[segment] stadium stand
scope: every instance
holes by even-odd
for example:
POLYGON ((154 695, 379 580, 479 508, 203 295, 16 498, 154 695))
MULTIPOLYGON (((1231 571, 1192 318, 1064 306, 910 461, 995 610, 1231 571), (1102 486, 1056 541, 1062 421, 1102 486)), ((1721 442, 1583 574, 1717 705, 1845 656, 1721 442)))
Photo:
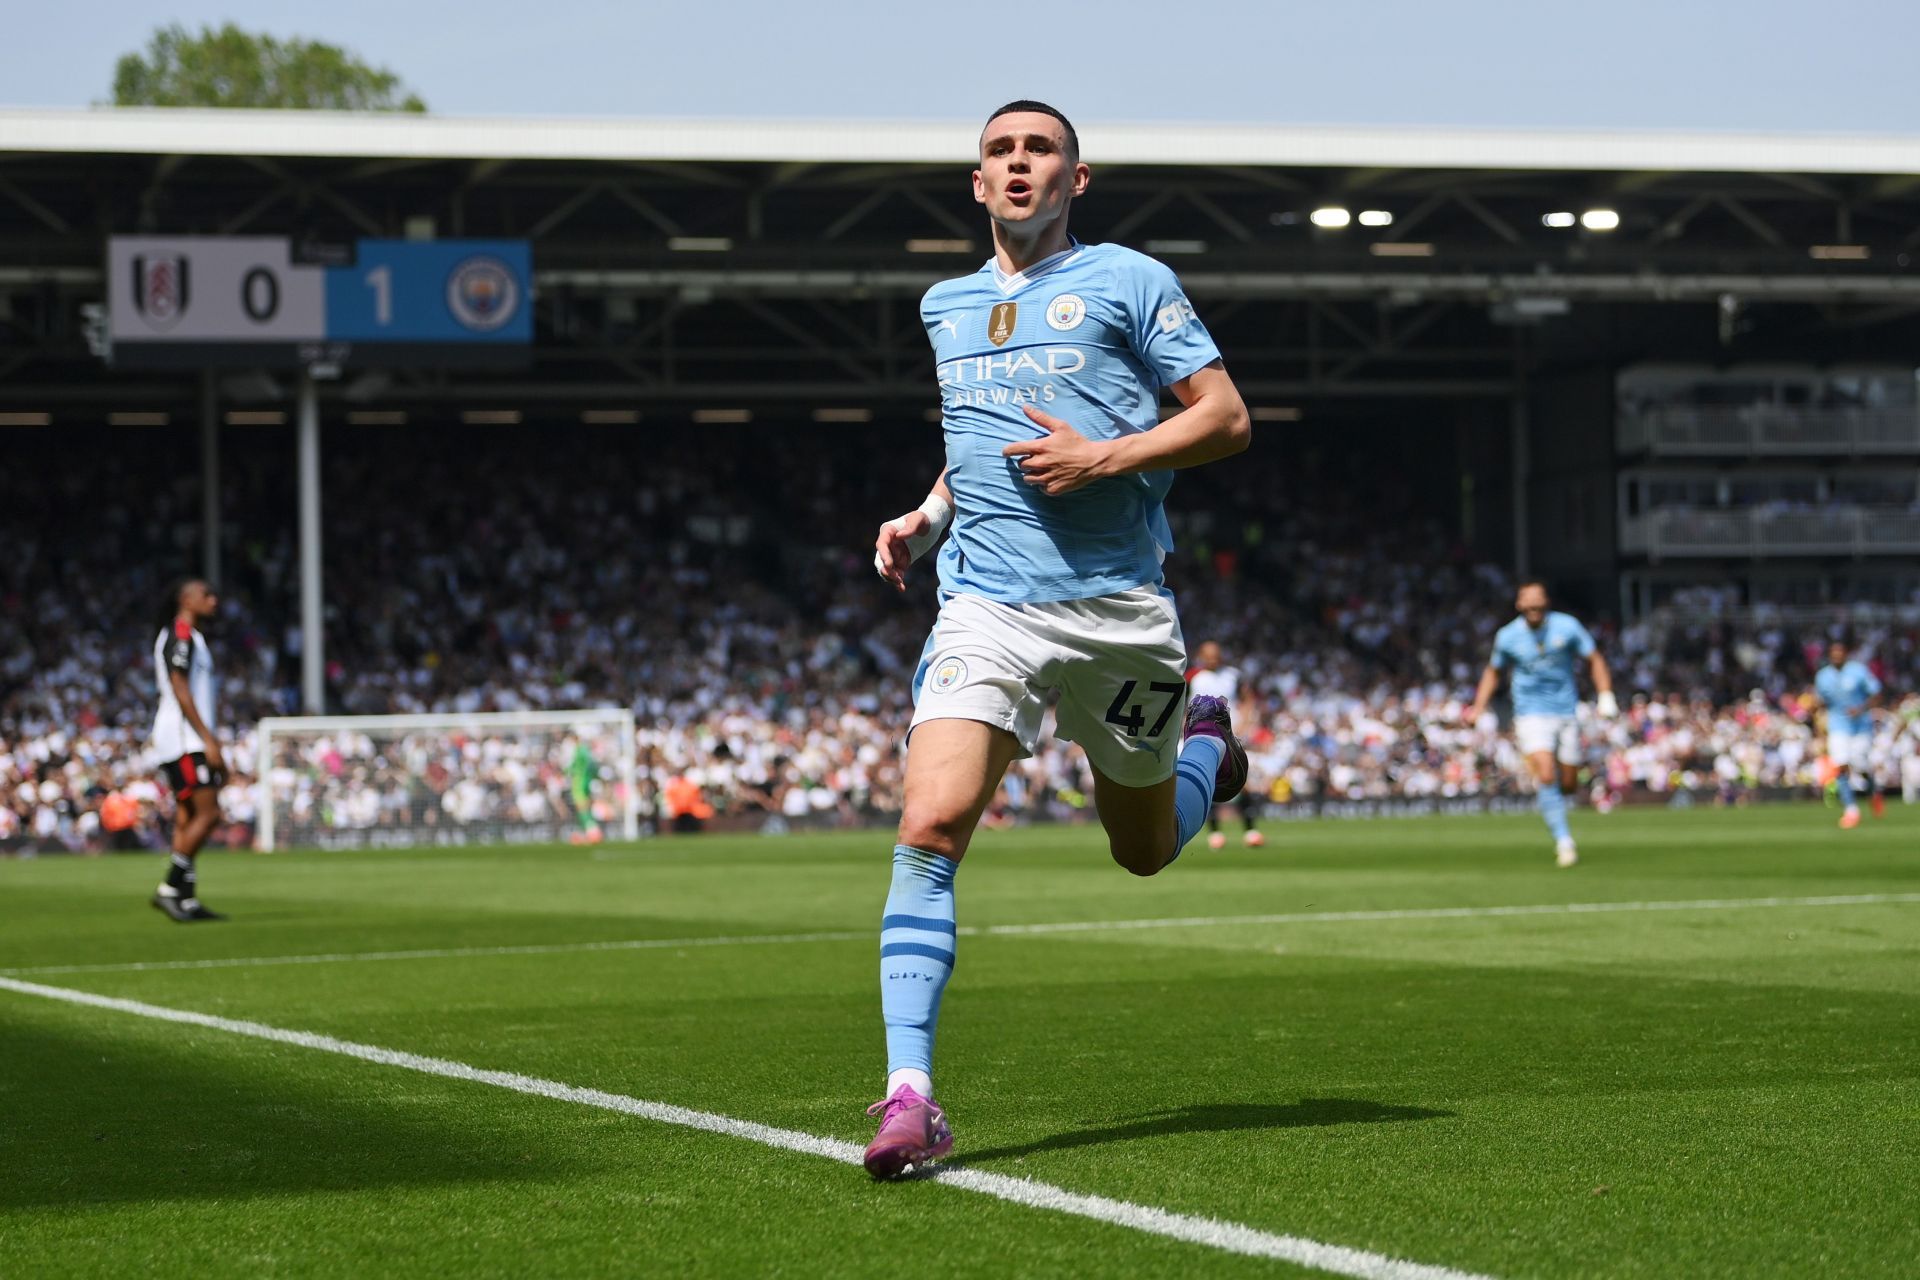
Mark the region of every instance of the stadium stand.
MULTIPOLYGON (((584 427, 336 432, 328 462, 329 710, 351 713, 630 705, 640 723, 642 811, 660 827, 750 823, 855 824, 896 810, 911 675, 934 606, 928 574, 896 598, 867 566, 873 525, 939 467, 933 432, 882 423, 654 439, 584 427)), ((1252 690, 1254 783, 1278 813, 1332 801, 1500 798, 1525 787, 1510 745, 1488 726, 1457 723, 1496 626, 1509 616, 1513 582, 1451 540, 1416 478, 1358 452, 1303 454, 1272 445, 1174 498, 1181 548, 1168 563, 1191 641, 1219 639, 1252 690), (1371 516, 1389 502, 1406 515, 1385 527, 1371 516)), ((0 476, 0 496, 24 532, 0 567, 0 848, 42 851, 157 846, 163 802, 142 752, 152 705, 150 646, 168 573, 191 569, 196 533, 192 486, 153 485, 171 445, 158 433, 119 433, 112 449, 65 448, 60 467, 0 476)), ((1732 800, 1761 789, 1818 787, 1819 744, 1806 690, 1822 638, 1844 615, 1730 610, 1711 592, 1687 596, 1632 626, 1599 628, 1632 705, 1619 723, 1592 726, 1597 793, 1604 802, 1682 793, 1732 800)), ((296 708, 298 671, 287 443, 279 432, 228 433, 226 604, 214 635, 234 774, 223 796, 226 844, 246 844, 257 807, 251 723, 296 708)), ((1859 636, 1893 696, 1880 747, 1886 780, 1920 794, 1920 610, 1881 609, 1859 636)), ((1015 769, 992 815, 999 822, 1080 817, 1091 785, 1078 755, 1054 745, 1015 769)), ((344 827, 394 821, 398 779, 329 768, 317 749, 300 764, 302 804, 344 827)), ((478 784, 519 808, 565 805, 558 761, 509 762, 505 751, 478 784)), ((441 771, 432 785, 451 822, 484 805, 441 771)))

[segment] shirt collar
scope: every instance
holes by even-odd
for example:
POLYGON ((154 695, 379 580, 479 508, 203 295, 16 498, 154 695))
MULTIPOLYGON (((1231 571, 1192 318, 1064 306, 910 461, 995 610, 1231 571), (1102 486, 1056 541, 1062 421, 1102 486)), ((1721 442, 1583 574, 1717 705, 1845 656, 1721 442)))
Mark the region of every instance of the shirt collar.
POLYGON ((1017 291, 1028 283, 1054 271, 1084 248, 1083 243, 1070 236, 1068 247, 1015 273, 1006 273, 1000 266, 996 257, 990 258, 985 265, 991 271, 996 284, 1004 295, 1017 291))

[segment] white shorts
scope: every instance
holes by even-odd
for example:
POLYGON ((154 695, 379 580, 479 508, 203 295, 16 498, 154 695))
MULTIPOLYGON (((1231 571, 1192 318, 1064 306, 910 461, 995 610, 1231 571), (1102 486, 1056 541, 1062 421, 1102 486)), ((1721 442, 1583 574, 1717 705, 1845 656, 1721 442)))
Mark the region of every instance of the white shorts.
POLYGON ((1514 717, 1514 731, 1516 742, 1522 754, 1530 756, 1544 752, 1552 754, 1559 763, 1565 765, 1578 765, 1584 762, 1577 721, 1574 717, 1550 715, 1525 715, 1514 717))
POLYGON ((193 753, 206 751, 205 743, 186 721, 175 703, 168 707, 163 707, 157 716, 150 737, 150 746, 155 758, 162 762, 176 760, 193 753))
POLYGON ((985 722, 1015 735, 1023 759, 1036 747, 1050 691, 1060 691, 1055 736, 1081 744, 1093 766, 1108 779, 1128 787, 1149 787, 1173 775, 1184 720, 1186 650, 1174 600, 1150 586, 1090 599, 1009 605, 961 594, 945 599, 915 677, 915 710, 909 731, 930 720, 959 718, 985 722))
POLYGON ((1827 755, 1834 764, 1843 768, 1864 772, 1870 767, 1871 735, 1829 730, 1827 737, 1827 755))

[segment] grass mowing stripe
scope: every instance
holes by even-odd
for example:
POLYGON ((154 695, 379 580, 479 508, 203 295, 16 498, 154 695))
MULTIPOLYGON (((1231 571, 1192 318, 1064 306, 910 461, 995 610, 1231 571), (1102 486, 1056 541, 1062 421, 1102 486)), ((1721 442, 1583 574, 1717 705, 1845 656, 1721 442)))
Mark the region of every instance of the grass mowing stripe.
MULTIPOLYGON (((1485 918, 1625 912, 1698 911, 1920 903, 1920 892, 1815 896, 1425 908, 1063 922, 958 928, 959 936, 1033 936, 1171 928, 1485 918)), ((877 937, 878 929, 870 930, 474 947, 0 968, 0 974, 42 976, 427 959, 471 958, 712 947, 858 941, 877 937)))
MULTIPOLYGON (((658 1102, 344 1040, 328 1036, 1 977, 2 990, 331 1053, 373 1063, 631 1115, 854 1165, 862 1163, 862 1149, 853 1143, 658 1102)), ((932 1170, 927 1179, 1022 1205, 1072 1215, 1236 1254, 1280 1260, 1362 1280, 1491 1280, 1483 1276, 1153 1207, 1070 1191, 1049 1184, 957 1166, 932 1170)))
POLYGON ((978 932, 990 935, 1036 935, 1190 927, 1452 919, 1658 911, 1703 911, 1792 907, 1816 907, 1920 903, 1920 893, 1895 893, 1735 899, 1663 900, 1422 908, 1399 908, 1303 913, 1285 913, 988 926, 978 932))

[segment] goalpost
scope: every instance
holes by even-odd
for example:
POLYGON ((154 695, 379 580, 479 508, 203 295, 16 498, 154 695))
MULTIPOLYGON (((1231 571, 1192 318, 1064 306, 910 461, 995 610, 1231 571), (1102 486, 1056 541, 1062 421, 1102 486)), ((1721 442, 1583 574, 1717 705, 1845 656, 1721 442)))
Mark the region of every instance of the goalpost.
POLYGON ((255 769, 259 793, 256 844, 263 852, 282 847, 354 848, 552 842, 596 830, 631 841, 639 836, 634 715, 624 708, 516 712, 274 717, 258 721, 255 769), (586 783, 588 822, 582 822, 575 784, 586 783))

